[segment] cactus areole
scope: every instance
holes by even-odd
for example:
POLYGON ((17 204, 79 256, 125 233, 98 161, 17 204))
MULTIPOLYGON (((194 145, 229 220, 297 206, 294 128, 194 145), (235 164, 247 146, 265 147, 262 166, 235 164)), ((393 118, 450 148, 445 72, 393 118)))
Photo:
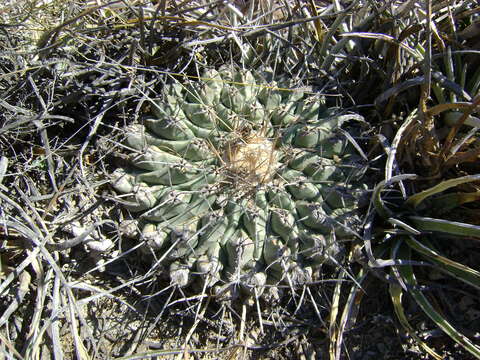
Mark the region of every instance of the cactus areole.
POLYGON ((183 286, 193 283, 212 294, 229 294, 234 297, 251 298, 282 283, 291 288, 312 280, 313 276, 323 263, 336 264, 341 258, 342 242, 349 239, 359 226, 358 199, 366 189, 360 180, 364 172, 363 161, 352 142, 355 136, 351 129, 344 126, 347 120, 362 120, 358 114, 341 114, 339 109, 326 109, 321 98, 294 90, 293 81, 274 77, 269 69, 259 72, 222 69, 205 71, 201 80, 187 83, 178 81, 166 86, 162 98, 151 103, 151 114, 127 130, 124 144, 129 150, 129 167, 116 169, 112 177, 112 185, 120 194, 121 202, 139 224, 144 248, 163 256, 163 263, 168 266, 170 279, 173 284, 183 286))

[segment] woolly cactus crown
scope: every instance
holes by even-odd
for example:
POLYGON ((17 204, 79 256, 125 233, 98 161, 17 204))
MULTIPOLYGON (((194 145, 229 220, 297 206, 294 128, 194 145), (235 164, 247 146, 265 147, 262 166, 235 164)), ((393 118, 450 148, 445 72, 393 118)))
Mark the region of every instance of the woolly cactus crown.
POLYGON ((184 286, 193 281, 220 294, 235 284, 235 294, 259 295, 267 284, 276 284, 283 281, 290 286, 296 286, 311 279, 312 273, 324 263, 338 261, 341 251, 341 239, 350 236, 360 223, 357 210, 358 199, 365 187, 357 181, 363 176, 362 159, 353 145, 353 139, 341 126, 348 120, 362 120, 357 114, 340 115, 338 109, 324 109, 320 98, 289 89, 293 84, 286 80, 275 80, 270 70, 258 73, 222 69, 205 71, 202 80, 185 85, 178 82, 166 86, 163 99, 152 104, 152 115, 128 130, 125 143, 132 151, 129 168, 116 170, 112 182, 115 189, 123 194, 122 201, 131 213, 137 213, 142 229, 141 237, 150 247, 164 255, 170 267, 169 274, 173 284, 184 286))

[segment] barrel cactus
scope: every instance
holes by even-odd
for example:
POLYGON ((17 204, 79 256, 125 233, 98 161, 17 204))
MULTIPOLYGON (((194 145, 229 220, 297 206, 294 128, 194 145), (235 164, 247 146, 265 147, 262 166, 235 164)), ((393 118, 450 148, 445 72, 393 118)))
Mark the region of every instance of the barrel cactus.
POLYGON ((124 144, 129 149, 128 166, 115 170, 111 184, 120 194, 121 203, 137 218, 141 230, 140 239, 168 265, 171 282, 179 287, 194 283, 218 295, 227 293, 235 297, 259 296, 266 287, 271 288, 280 283, 292 288, 312 280, 312 275, 323 263, 337 263, 342 255, 342 241, 353 236, 360 224, 358 202, 366 188, 361 181, 365 167, 351 132, 344 125, 351 120, 362 120, 357 114, 341 114, 339 110, 325 108, 321 98, 292 90, 293 83, 286 79, 278 79, 267 69, 257 72, 223 69, 206 71, 199 81, 185 83, 180 81, 165 86, 163 98, 151 103, 151 114, 127 130, 124 144))

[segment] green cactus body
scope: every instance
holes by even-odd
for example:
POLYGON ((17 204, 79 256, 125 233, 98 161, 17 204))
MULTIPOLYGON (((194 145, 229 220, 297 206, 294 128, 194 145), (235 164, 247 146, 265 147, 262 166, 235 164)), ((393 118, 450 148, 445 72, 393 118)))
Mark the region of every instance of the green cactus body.
POLYGON ((276 79, 268 68, 262 72, 238 71, 224 69, 207 71, 200 81, 184 84, 177 82, 166 86, 164 98, 151 105, 153 115, 128 129, 124 144, 132 151, 129 168, 116 170, 112 177, 112 186, 120 193, 119 200, 128 210, 139 213, 139 223, 143 226, 142 239, 153 251, 166 254, 165 261, 170 262, 170 276, 173 284, 185 286, 193 282, 207 288, 222 288, 233 283, 245 295, 261 294, 266 283, 275 284, 280 281, 291 286, 297 286, 311 278, 313 271, 324 263, 334 264, 340 261, 343 241, 352 237, 361 224, 357 209, 359 200, 366 187, 360 183, 365 166, 341 128, 349 118, 341 115, 339 109, 325 109, 320 98, 295 91, 284 90, 294 87, 292 81, 276 79))

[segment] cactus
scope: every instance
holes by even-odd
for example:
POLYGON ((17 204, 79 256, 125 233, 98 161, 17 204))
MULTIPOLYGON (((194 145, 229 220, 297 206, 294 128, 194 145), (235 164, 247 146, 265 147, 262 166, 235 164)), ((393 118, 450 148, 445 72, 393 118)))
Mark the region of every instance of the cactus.
POLYGON ((365 162, 358 154, 351 137, 345 135, 344 125, 347 121, 361 119, 357 114, 341 115, 339 109, 325 109, 321 98, 290 89, 294 83, 284 79, 276 79, 268 69, 258 73, 222 68, 205 72, 200 81, 183 84, 178 81, 165 87, 163 98, 151 104, 152 114, 127 130, 125 145, 131 150, 129 167, 117 169, 112 177, 112 185, 121 195, 122 205, 139 219, 142 230, 141 238, 170 264, 170 279, 175 285, 184 286, 193 283, 220 293, 229 286, 231 296, 261 294, 265 286, 282 282, 294 287, 311 280, 312 273, 325 263, 336 263, 341 259, 342 241, 351 238, 360 225, 358 202, 366 187, 360 180, 364 174, 365 162))

